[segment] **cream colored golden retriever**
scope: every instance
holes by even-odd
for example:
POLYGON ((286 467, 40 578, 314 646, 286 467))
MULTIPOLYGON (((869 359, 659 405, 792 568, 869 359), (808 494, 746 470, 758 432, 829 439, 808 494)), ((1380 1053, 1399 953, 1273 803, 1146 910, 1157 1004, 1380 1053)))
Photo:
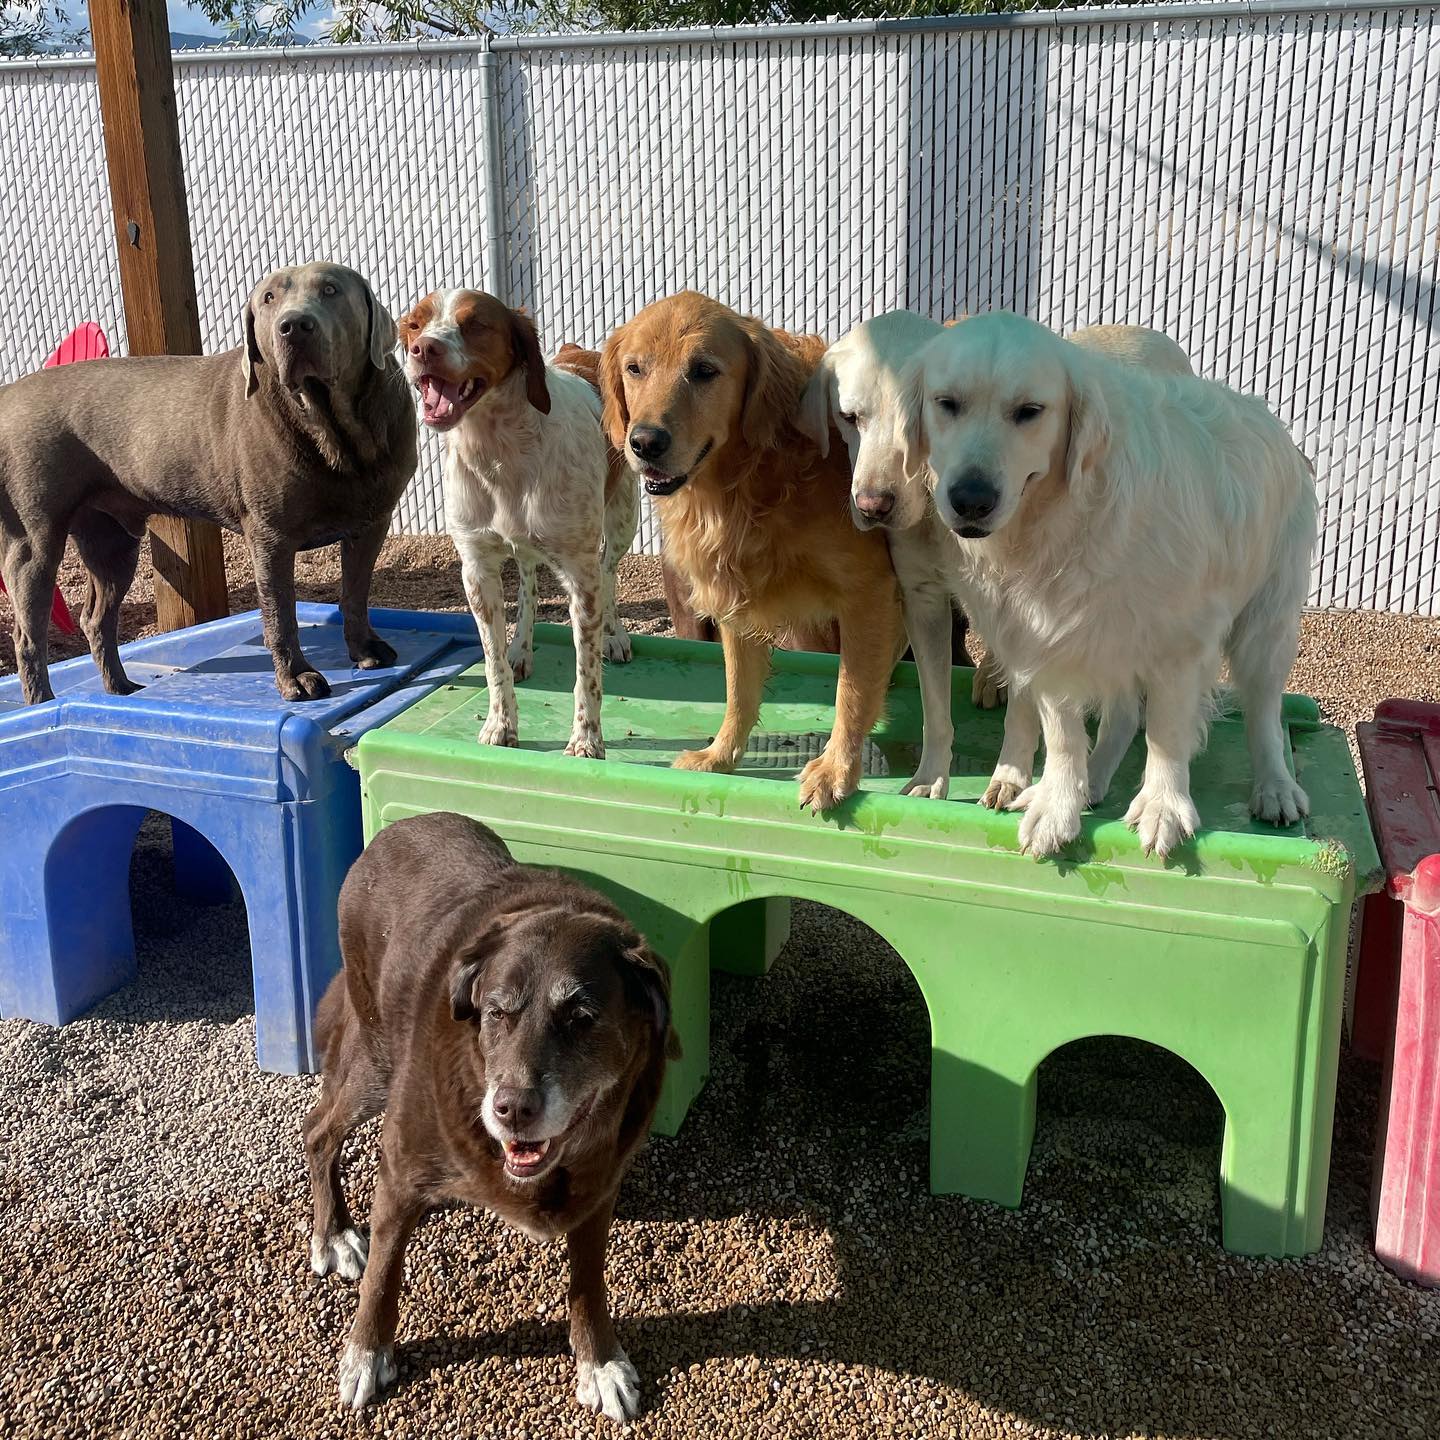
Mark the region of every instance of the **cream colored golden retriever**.
POLYGON ((881 713, 888 681, 903 641, 899 592, 883 534, 859 532, 849 519, 849 470, 842 453, 827 457, 793 426, 792 414, 825 344, 819 338, 789 336, 694 292, 684 292, 647 307, 610 337, 602 353, 601 386, 606 430, 656 500, 668 561, 688 585, 695 610, 717 621, 725 653, 727 705, 721 729, 708 747, 683 753, 675 764, 693 770, 730 772, 739 763, 757 720, 774 637, 801 625, 839 621, 840 657, 834 728, 822 754, 808 763, 799 777, 801 803, 817 812, 831 808, 858 788, 863 742, 881 713))
POLYGON ((1129 364, 1073 343, 1024 318, 1004 313, 975 317, 934 337, 919 353, 902 388, 899 417, 907 471, 923 473, 940 520, 953 534, 963 601, 1001 657, 1014 690, 1027 692, 1031 703, 1011 704, 992 803, 1028 779, 1040 730, 1047 746, 1044 775, 1007 802, 1023 812, 1020 843, 1037 857, 1054 854, 1076 836, 1088 797, 1086 709, 1132 712, 1145 702, 1147 757, 1143 783, 1126 816, 1148 852, 1168 854, 1201 823, 1188 789, 1190 760, 1201 744, 1223 654, 1244 707, 1253 774, 1252 811, 1272 824, 1292 823, 1309 810, 1306 794, 1287 770, 1280 708, 1283 685, 1293 660, 1317 525, 1312 470, 1264 403, 1215 383, 1129 364))
MULTIPOLYGON (((964 577, 953 535, 940 520, 921 470, 907 474, 898 418, 903 383, 911 362, 943 328, 925 315, 896 310, 860 324, 828 349, 803 395, 796 422, 826 451, 833 427, 847 447, 851 463, 853 515, 860 529, 883 528, 901 587, 906 625, 918 671, 924 718, 924 741, 916 772, 902 793, 942 799, 948 794, 954 734, 951 706, 950 614, 952 597, 963 603, 964 577)), ((1180 346, 1159 332, 1130 325, 1097 325, 1074 333, 1072 343, 1160 373, 1194 375, 1180 346)), ((1092 803, 1102 799, 1134 736, 1138 720, 1135 704, 1128 699, 1103 705, 1099 734, 1088 765, 1092 803)), ((990 709, 1000 702, 1004 672, 992 645, 973 678, 972 702, 990 709)), ((1034 752, 1023 758, 1024 777, 1020 784, 991 782, 981 802, 994 808, 1007 804, 1028 785, 1034 752)), ((1039 733, 1034 717, 1015 727, 1014 734, 1039 733)), ((1034 705, 1022 689, 1011 700, 1016 706, 1034 705)))

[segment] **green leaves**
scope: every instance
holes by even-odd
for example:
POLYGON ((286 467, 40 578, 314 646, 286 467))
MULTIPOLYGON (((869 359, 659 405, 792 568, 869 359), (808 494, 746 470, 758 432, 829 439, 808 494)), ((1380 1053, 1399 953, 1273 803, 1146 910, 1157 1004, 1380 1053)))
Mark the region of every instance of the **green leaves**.
MULTIPOLYGON (((198 9, 239 42, 282 44, 307 21, 329 17, 329 31, 320 37, 339 44, 484 35, 490 33, 624 31, 847 19, 898 18, 998 11, 1060 8, 1068 0, 333 0, 267 0, 198 0, 198 9)), ((88 45, 88 31, 52 0, 16 0, 0 9, 0 55, 26 55, 59 48, 82 48, 88 45)))

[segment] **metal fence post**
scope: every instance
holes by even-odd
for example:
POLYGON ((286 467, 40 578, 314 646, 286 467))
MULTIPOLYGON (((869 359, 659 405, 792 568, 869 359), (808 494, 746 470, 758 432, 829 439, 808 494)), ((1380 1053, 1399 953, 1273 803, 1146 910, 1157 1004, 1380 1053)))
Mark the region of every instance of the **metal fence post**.
POLYGON ((486 34, 479 58, 481 99, 485 137, 482 166, 486 213, 486 284, 490 292, 506 304, 510 303, 510 283, 505 215, 503 154, 501 141, 500 98, 497 77, 499 61, 492 44, 492 37, 486 34))

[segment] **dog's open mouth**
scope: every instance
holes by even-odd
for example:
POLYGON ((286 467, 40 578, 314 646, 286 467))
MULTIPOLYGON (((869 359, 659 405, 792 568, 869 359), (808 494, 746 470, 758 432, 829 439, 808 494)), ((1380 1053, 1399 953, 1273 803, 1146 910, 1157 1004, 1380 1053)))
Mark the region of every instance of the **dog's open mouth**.
POLYGON ((588 1120, 600 1094, 598 1090, 575 1110, 569 1123, 562 1132, 545 1140, 522 1140, 508 1139, 501 1142, 504 1168, 507 1175, 518 1180, 534 1179, 547 1172, 559 1158, 563 1142, 588 1120))
POLYGON ((687 482, 690 476, 703 462, 712 448, 713 441, 707 441, 696 457, 691 466, 683 473, 671 474, 650 466, 642 466, 640 472, 646 493, 653 497, 664 497, 675 493, 687 482))
POLYGON ((413 381, 421 396, 423 420, 435 429, 447 429, 457 423, 487 388, 485 381, 475 376, 457 383, 426 372, 413 381))
POLYGON ((504 1167, 507 1173, 517 1179, 533 1178, 547 1167, 547 1158, 552 1148, 553 1140, 529 1141, 508 1140, 504 1144, 504 1167))

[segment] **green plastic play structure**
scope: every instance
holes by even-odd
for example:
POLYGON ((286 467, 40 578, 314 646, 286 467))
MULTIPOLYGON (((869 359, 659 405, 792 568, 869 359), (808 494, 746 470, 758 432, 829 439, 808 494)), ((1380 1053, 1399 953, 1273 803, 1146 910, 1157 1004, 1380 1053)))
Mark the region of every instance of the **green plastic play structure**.
POLYGON ((637 636, 631 666, 606 666, 605 762, 566 757, 574 657, 567 629, 538 626, 533 678, 519 688, 521 748, 480 747, 475 738, 485 707, 483 671, 472 670, 362 738, 358 750, 367 837, 408 814, 453 810, 492 824, 521 860, 577 872, 613 897, 670 963, 683 1059, 672 1065, 656 1128, 673 1134, 708 1073, 710 966, 761 974, 785 935, 790 897, 816 901, 853 915, 888 940, 916 976, 932 1029, 931 1189, 1019 1205, 1033 1136, 1037 1067, 1057 1046, 1105 1033, 1149 1040, 1186 1059, 1214 1088, 1226 1115, 1221 1171, 1224 1244, 1236 1252, 1299 1256, 1320 1246, 1328 1174, 1349 917, 1357 893, 1374 887, 1380 870, 1345 736, 1320 722, 1313 701, 1287 696, 1286 717, 1295 770, 1313 801, 1309 823, 1276 832, 1248 815, 1249 769, 1241 723, 1221 718, 1194 770, 1193 791, 1207 829, 1166 863, 1145 857, 1120 816, 1137 786, 1144 745, 1134 746, 1103 809, 1088 816, 1071 858, 1040 863, 1018 853, 1018 817, 975 805, 999 750, 1002 716, 971 708, 969 670, 954 671, 957 743, 949 801, 900 796, 919 750, 921 704, 913 666, 897 666, 886 719, 868 747, 862 793, 819 819, 799 809, 793 777, 831 728, 836 657, 778 653, 761 723, 740 773, 714 777, 669 769, 676 752, 708 741, 724 712, 724 671, 719 645, 637 636))

